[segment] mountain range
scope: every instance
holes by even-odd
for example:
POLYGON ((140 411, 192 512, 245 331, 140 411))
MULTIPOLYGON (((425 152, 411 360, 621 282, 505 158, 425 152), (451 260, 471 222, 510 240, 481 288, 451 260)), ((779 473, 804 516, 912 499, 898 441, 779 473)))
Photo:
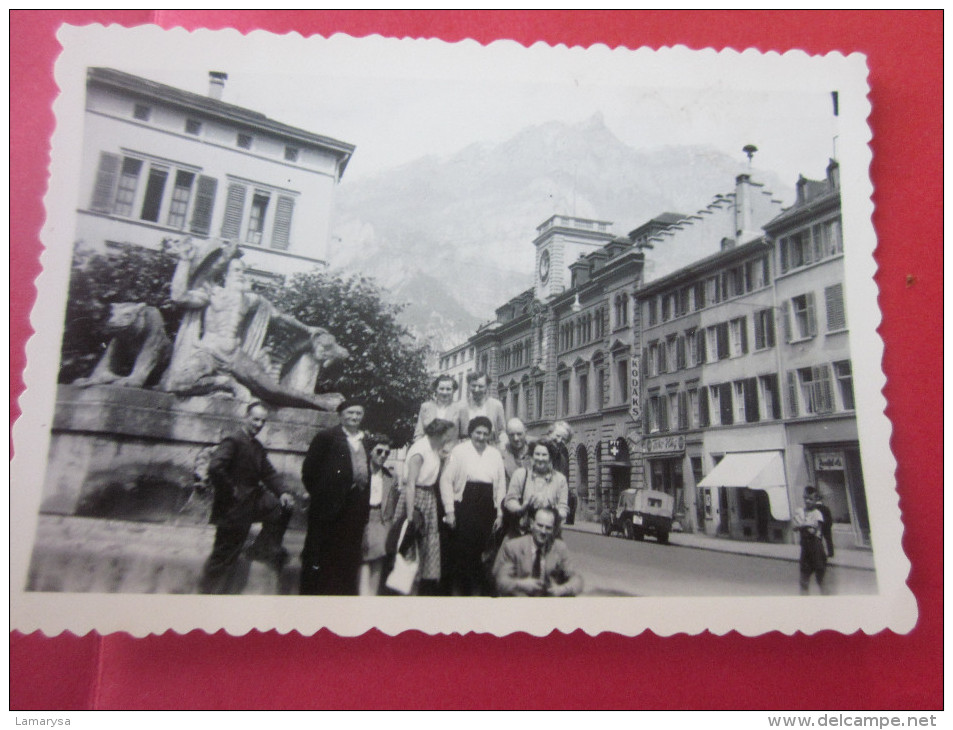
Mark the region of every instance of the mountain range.
POLYGON ((715 194, 732 192, 736 175, 746 171, 778 196, 789 201, 792 189, 773 174, 748 169, 746 162, 709 147, 689 146, 638 149, 621 141, 598 114, 575 126, 556 121, 528 127, 501 144, 475 143, 448 157, 426 156, 370 178, 342 182, 337 193, 337 220, 328 255, 331 268, 373 276, 393 301, 406 304, 401 319, 417 336, 428 339, 437 351, 461 343, 482 322, 492 318, 494 308, 532 285, 536 227, 556 213, 613 222, 613 230, 621 236, 662 212, 693 213, 707 204, 715 194))

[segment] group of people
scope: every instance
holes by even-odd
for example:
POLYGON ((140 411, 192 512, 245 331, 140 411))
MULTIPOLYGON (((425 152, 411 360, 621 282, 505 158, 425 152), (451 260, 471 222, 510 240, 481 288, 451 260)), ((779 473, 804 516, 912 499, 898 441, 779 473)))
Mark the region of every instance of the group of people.
MULTIPOLYGON (((388 438, 366 434, 361 427, 365 412, 363 403, 345 399, 338 407, 339 425, 320 431, 310 444, 302 466, 302 482, 309 495, 307 534, 301 556, 300 595, 386 595, 385 579, 399 541, 393 536, 406 526, 412 528, 417 564, 417 595, 473 596, 578 595, 584 584, 559 533, 562 524, 571 522, 575 500, 568 484, 568 446, 573 432, 565 422, 556 422, 547 437, 528 444, 524 425, 516 418, 506 422, 502 403, 489 396, 489 377, 482 373, 468 374, 468 398, 454 400, 457 383, 451 376, 438 376, 433 385, 433 398, 420 406, 413 445, 407 451, 401 480, 386 465, 393 446, 388 438)), ((217 526, 214 547, 204 567, 199 589, 206 593, 229 593, 229 573, 239 559, 253 523, 262 522, 261 530, 247 552, 248 559, 264 561, 281 570, 289 556, 282 543, 294 506, 293 492, 282 483, 257 437, 269 414, 260 402, 248 406, 240 429, 220 442, 209 463, 209 480, 214 489, 212 520, 217 526)))

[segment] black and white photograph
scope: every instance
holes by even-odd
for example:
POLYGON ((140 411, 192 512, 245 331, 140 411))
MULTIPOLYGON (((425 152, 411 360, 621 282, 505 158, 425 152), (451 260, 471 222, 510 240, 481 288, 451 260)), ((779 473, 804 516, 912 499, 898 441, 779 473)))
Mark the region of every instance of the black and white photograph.
POLYGON ((884 401, 872 214, 866 65, 862 56, 578 47, 250 33, 63 25, 42 265, 11 477, 11 627, 21 630, 160 633, 168 629, 318 631, 547 633, 555 628, 600 633, 909 631, 916 621, 884 401))

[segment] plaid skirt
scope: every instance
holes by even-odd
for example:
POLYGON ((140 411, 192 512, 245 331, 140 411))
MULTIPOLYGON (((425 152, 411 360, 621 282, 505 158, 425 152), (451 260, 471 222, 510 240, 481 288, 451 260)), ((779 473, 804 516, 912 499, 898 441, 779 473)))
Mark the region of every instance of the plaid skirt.
MULTIPOLYGON (((420 566, 419 579, 424 580, 439 580, 441 576, 441 560, 439 530, 439 525, 437 513, 437 501, 436 486, 416 486, 415 491, 414 509, 421 512, 424 522, 421 531, 420 556, 420 566)), ((406 501, 406 491, 402 490, 396 510, 395 519, 395 524, 399 524, 407 516, 406 501)))

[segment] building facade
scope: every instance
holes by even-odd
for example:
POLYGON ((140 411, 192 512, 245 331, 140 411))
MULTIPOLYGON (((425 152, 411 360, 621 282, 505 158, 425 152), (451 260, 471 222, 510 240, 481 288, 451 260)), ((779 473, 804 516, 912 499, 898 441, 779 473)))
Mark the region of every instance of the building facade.
POLYGON ((215 238, 239 241, 251 273, 287 275, 325 263, 334 191, 354 150, 352 145, 274 121, 264 115, 221 101, 226 74, 210 73, 208 96, 192 93, 112 69, 91 67, 87 73, 83 164, 78 196, 78 240, 101 249, 120 242, 158 249, 164 239, 189 236, 200 241, 215 238))
POLYGON ((684 529, 736 539, 782 542, 791 540, 791 514, 802 505, 803 486, 816 484, 833 514, 835 543, 845 547, 869 546, 869 527, 857 435, 844 292, 844 274, 837 164, 832 161, 824 181, 799 180, 795 205, 763 224, 764 235, 745 244, 723 239, 721 251, 643 286, 637 293, 645 347, 643 445, 647 484, 674 495, 682 508, 684 529))

